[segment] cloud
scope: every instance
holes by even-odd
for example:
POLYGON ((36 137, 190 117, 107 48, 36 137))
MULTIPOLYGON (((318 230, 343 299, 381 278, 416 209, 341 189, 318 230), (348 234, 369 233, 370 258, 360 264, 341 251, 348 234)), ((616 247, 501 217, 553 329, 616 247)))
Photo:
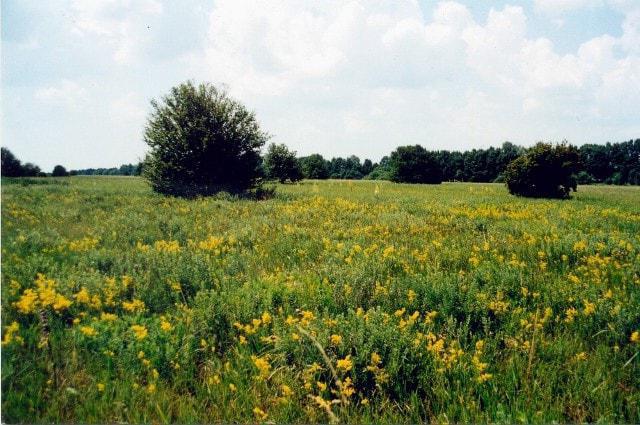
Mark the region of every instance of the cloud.
POLYGON ((70 10, 72 17, 72 24, 71 31, 80 37, 92 36, 110 48, 113 59, 118 63, 129 63, 135 60, 138 55, 150 38, 149 32, 150 24, 155 18, 163 12, 162 4, 155 0, 72 0, 70 10))
POLYGON ((534 0, 534 6, 536 10, 551 15, 560 15, 564 13, 573 11, 578 9, 591 8, 602 6, 605 4, 605 0, 534 0))
MULTIPOLYGON (((633 51, 640 19, 629 12, 624 22, 624 35, 618 38, 606 35, 585 41, 575 53, 559 54, 550 39, 528 37, 528 20, 523 7, 509 6, 489 11, 484 22, 475 20, 467 7, 455 1, 440 2, 426 18, 418 5, 412 1, 368 3, 357 1, 323 3, 232 1, 217 1, 211 14, 206 48, 191 64, 204 79, 228 84, 231 93, 251 103, 277 138, 305 153, 313 151, 366 154, 372 150, 369 140, 379 140, 384 148, 404 143, 431 143, 438 148, 494 144, 514 135, 526 135, 525 143, 544 137, 550 126, 557 129, 553 134, 568 132, 563 137, 587 136, 561 121, 567 118, 602 119, 608 93, 615 92, 620 103, 627 105, 633 100, 620 89, 635 82, 633 51), (454 123, 467 138, 463 141, 453 141, 450 128, 454 123), (621 48, 628 56, 618 57, 621 48)), ((578 7, 596 7, 598 2, 568 0, 557 3, 560 10, 568 11, 578 7)), ((535 7, 546 11, 550 6, 549 2, 538 1, 535 7)))
POLYGON ((139 94, 131 90, 130 92, 118 97, 111 102, 109 110, 110 110, 110 116, 119 121, 127 121, 139 125, 139 123, 144 122, 145 116, 147 112, 144 101, 139 94))
POLYGON ((78 107, 82 104, 88 101, 89 97, 86 89, 78 83, 70 80, 62 80, 57 84, 50 86, 41 88, 36 90, 34 96, 36 99, 44 103, 63 105, 70 107, 78 107))
MULTIPOLYGON (((71 0, 67 9, 56 15, 56 6, 34 3, 29 7, 38 12, 8 48, 2 71, 8 70, 10 85, 4 123, 9 138, 30 146, 43 139, 68 147, 75 155, 75 164, 110 165, 104 161, 126 162, 142 155, 145 148, 141 138, 149 98, 160 98, 172 86, 187 79, 225 84, 231 94, 256 112, 259 122, 278 141, 303 154, 318 152, 326 156, 349 155, 378 159, 399 145, 420 143, 432 149, 467 149, 492 145, 508 140, 526 145, 540 139, 565 139, 578 143, 638 137, 640 118, 636 105, 640 87, 640 4, 635 0, 537 0, 533 8, 514 6, 469 8, 461 1, 443 1, 428 7, 416 0, 329 0, 321 2, 254 0, 218 0, 206 6, 197 1, 185 0, 179 9, 159 0, 106 0, 102 2, 71 0), (554 44, 558 33, 575 30, 579 7, 616 16, 619 32, 604 31, 589 39, 577 40, 580 32, 572 33, 574 49, 554 44), (540 17, 549 22, 562 22, 564 26, 541 34, 540 17), (23 132, 29 113, 37 114, 41 124, 23 132)), ((41 154, 43 163, 52 155, 41 154)))

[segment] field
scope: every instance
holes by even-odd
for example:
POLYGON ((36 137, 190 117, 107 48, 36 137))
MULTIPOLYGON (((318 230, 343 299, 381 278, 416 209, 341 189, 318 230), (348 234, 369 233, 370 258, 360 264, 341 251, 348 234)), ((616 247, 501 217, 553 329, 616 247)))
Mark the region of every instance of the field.
POLYGON ((527 200, 510 196, 502 185, 483 184, 401 185, 384 182, 327 181, 278 186, 276 197, 266 201, 236 200, 226 197, 186 200, 157 196, 138 178, 76 178, 2 182, 2 422, 287 422, 291 423, 328 422, 640 422, 640 187, 582 186, 571 201, 527 200))

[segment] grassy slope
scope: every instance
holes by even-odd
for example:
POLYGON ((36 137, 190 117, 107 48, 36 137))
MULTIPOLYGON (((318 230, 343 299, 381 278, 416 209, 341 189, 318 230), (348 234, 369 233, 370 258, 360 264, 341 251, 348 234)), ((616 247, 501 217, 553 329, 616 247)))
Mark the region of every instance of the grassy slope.
POLYGON ((260 202, 223 199, 181 200, 155 196, 139 178, 63 178, 63 184, 3 184, 2 194, 2 392, 3 421, 62 421, 101 422, 124 421, 199 422, 272 420, 281 422, 340 421, 358 422, 479 421, 640 421, 640 355, 640 345, 629 338, 640 328, 640 187, 581 187, 572 201, 527 200, 511 197, 500 184, 396 185, 384 182, 307 182, 294 186, 279 186, 276 199, 260 202), (137 338, 133 325, 146 328, 145 338, 137 338), (31 303, 24 297, 30 287, 35 295, 31 303), (144 301, 144 309, 128 302, 144 301), (16 321, 18 331, 6 331, 16 321))

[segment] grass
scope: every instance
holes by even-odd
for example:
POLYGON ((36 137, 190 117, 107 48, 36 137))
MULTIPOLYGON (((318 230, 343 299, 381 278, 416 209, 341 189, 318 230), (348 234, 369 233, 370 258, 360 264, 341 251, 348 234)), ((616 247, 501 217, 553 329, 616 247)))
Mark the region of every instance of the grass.
POLYGON ((276 197, 267 201, 234 200, 224 197, 188 200, 157 196, 138 178, 64 178, 64 184, 2 184, 2 418, 4 422, 292 422, 414 423, 419 422, 640 422, 640 194, 640 187, 581 186, 572 201, 529 200, 509 196, 502 185, 482 184, 403 185, 364 181, 307 181, 298 185, 279 186, 276 197))

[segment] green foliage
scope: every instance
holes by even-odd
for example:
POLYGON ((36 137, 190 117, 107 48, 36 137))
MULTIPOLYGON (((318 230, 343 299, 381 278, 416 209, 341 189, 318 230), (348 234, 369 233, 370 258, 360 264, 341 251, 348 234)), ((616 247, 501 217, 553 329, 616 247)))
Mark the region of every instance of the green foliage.
POLYGON ((299 161, 304 178, 309 179, 325 179, 329 178, 330 172, 329 168, 331 164, 323 158, 321 154, 313 154, 306 157, 299 158, 299 161))
POLYGON ((428 151, 418 144, 413 146, 402 146, 397 148, 390 156, 390 176, 392 181, 406 183, 417 183, 438 184, 442 182, 442 172, 440 166, 434 153, 428 151))
POLYGON ((362 169, 362 165, 359 158, 354 155, 352 155, 347 158, 338 157, 332 158, 329 165, 330 169, 330 178, 335 179, 356 179, 354 180, 362 179, 364 175, 362 169))
POLYGON ((575 147, 563 143, 555 146, 545 143, 538 143, 525 154, 511 162, 507 167, 504 174, 507 187, 510 193, 521 196, 530 197, 563 198, 569 198, 571 190, 575 191, 577 187, 575 175, 579 168, 579 153, 575 147))
POLYGON ((621 143, 608 143, 604 145, 586 144, 581 146, 579 150, 585 171, 589 173, 592 177, 594 182, 610 184, 627 184, 640 185, 640 139, 636 139, 621 143))
POLYGON ((42 177, 46 176, 37 165, 30 163, 26 163, 22 165, 21 161, 15 157, 15 155, 8 149, 2 146, 1 151, 1 172, 3 177, 42 177))
POLYGON ((384 156, 381 160, 379 164, 374 164, 372 171, 364 178, 371 180, 391 180, 391 173, 390 160, 389 156, 384 156))
POLYGON ((56 165, 53 169, 52 173, 52 177, 64 177, 69 176, 69 174, 64 166, 60 165, 56 165))
POLYGON ((579 184, 583 185, 592 184, 596 182, 596 180, 593 175, 586 171, 583 170, 579 172, 575 176, 577 184, 579 184))
POLYGON ((22 176, 22 164, 9 149, 4 147, 0 148, 1 156, 1 169, 3 177, 18 177, 22 176))
POLYGON ((143 166, 143 174, 149 181, 154 191, 164 194, 183 196, 209 195, 221 191, 236 193, 246 191, 256 185, 260 160, 259 151, 269 137, 260 129, 254 114, 246 109, 243 105, 212 85, 203 83, 196 86, 190 81, 173 88, 160 102, 152 101, 153 111, 150 115, 143 139, 151 147, 143 166))
POLYGON ((279 195, 261 203, 221 196, 192 199, 158 196, 139 178, 72 177, 67 179, 31 179, 50 183, 26 188, 18 184, 2 185, 2 416, 6 423, 325 423, 333 419, 314 397, 327 401, 335 419, 342 423, 515 423, 640 422, 640 261, 640 187, 583 187, 572 202, 512 197, 502 185, 450 183, 425 187, 376 181, 330 181, 278 186, 279 195), (37 294, 37 308, 28 309, 23 297, 33 291, 37 294), (349 378, 353 392, 341 397, 339 385, 349 378), (143 326, 147 333, 138 338, 133 326, 143 326), (61 297, 72 303, 56 310, 61 297), (145 305, 131 310, 133 300, 145 305), (51 279, 51 287, 35 283, 51 279))
POLYGON ((142 167, 142 163, 138 163, 136 164, 123 164, 119 167, 103 168, 93 168, 73 170, 69 171, 71 175, 109 175, 136 176, 141 175, 142 167))
POLYGON ((302 171, 297 159, 295 151, 291 151, 283 144, 279 144, 271 143, 268 148, 263 161, 264 172, 266 177, 273 180, 279 180, 281 184, 287 181, 296 182, 303 178, 302 171))

